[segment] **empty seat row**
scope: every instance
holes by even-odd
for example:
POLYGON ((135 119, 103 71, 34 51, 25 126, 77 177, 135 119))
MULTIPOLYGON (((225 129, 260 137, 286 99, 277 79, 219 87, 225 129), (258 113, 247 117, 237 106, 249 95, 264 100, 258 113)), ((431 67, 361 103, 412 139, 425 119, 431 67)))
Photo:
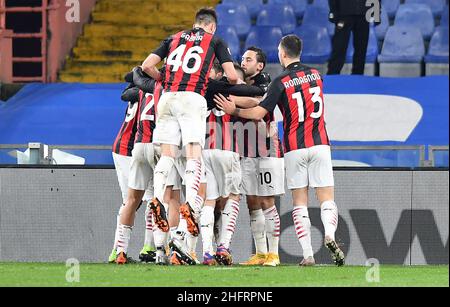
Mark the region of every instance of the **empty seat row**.
MULTIPOLYGON (((443 64, 448 66, 449 56, 449 50, 448 27, 441 26, 437 28, 432 37, 427 55, 425 55, 425 47, 421 32, 418 28, 399 26, 393 26, 388 29, 386 38, 383 44, 381 54, 379 54, 378 42, 376 36, 374 27, 370 28, 369 42, 366 57, 366 64, 375 64, 377 61, 387 68, 391 63, 404 64, 409 64, 414 63, 416 68, 420 70, 420 66, 423 60, 428 64, 443 64)), ((278 44, 283 35, 280 27, 262 26, 256 26, 252 28, 245 42, 243 51, 241 50, 238 36, 234 27, 218 27, 217 35, 221 37, 228 42, 230 49, 235 60, 239 60, 244 50, 250 46, 257 46, 261 48, 266 52, 269 63, 278 63, 278 44)), ((304 25, 294 29, 293 33, 302 38, 304 44, 302 55, 302 60, 304 63, 320 65, 327 62, 331 54, 332 49, 331 38, 328 32, 327 28, 313 25, 304 25)), ((354 52, 353 43, 353 38, 351 37, 347 51, 346 62, 351 64, 354 52)))

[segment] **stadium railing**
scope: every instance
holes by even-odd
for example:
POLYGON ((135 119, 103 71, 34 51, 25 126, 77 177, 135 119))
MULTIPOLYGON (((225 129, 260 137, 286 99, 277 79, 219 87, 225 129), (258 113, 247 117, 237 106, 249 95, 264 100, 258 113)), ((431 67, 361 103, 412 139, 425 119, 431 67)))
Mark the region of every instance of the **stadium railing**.
MULTIPOLYGON (((337 155, 333 160, 339 160, 340 153, 347 151, 346 158, 341 160, 349 160, 354 154, 354 158, 350 161, 359 162, 363 162, 362 165, 367 164, 359 159, 363 156, 366 160, 368 159, 379 162, 373 165, 369 163, 367 167, 448 167, 448 156, 449 146, 401 145, 379 146, 359 145, 361 146, 345 145, 339 146, 332 146, 332 152, 337 155), (398 162, 392 161, 392 154, 390 158, 380 158, 377 155, 383 156, 392 151, 398 162), (387 162, 383 166, 383 159, 387 162), (360 151, 364 153, 362 156, 360 151), (428 153, 428 160, 426 154, 426 153, 428 153)), ((111 145, 48 145, 48 154, 44 155, 43 151, 40 152, 41 158, 36 160, 36 153, 33 161, 41 161, 36 164, 52 164, 53 157, 52 152, 56 149, 84 157, 93 156, 87 160, 86 164, 98 164, 105 165, 112 164, 112 158, 110 162, 106 162, 105 157, 110 157, 111 145), (95 161, 104 161, 99 163, 95 161)), ((30 143, 28 144, 0 144, 0 164, 16 164, 17 161, 9 153, 15 150, 25 150, 31 148, 39 150, 41 143, 30 143)))

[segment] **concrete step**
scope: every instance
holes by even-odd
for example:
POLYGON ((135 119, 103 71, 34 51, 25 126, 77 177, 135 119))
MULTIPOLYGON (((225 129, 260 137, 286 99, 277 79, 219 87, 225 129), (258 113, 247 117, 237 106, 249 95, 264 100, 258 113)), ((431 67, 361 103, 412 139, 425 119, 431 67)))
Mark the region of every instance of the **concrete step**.
POLYGON ((103 39, 106 37, 121 37, 125 36, 142 37, 146 37, 150 39, 157 39, 161 40, 172 34, 185 29, 189 25, 177 23, 170 25, 148 25, 146 26, 134 24, 121 25, 110 23, 93 23, 85 26, 84 29, 84 37, 98 37, 103 39))
POLYGON ((98 50, 84 49, 76 47, 73 50, 73 59, 77 60, 90 62, 99 61, 129 61, 140 62, 144 61, 151 51, 151 48, 147 51, 136 52, 130 49, 128 50, 120 50, 116 49, 106 50, 98 50))
POLYGON ((112 13, 106 12, 93 12, 92 15, 94 22, 108 22, 108 23, 124 25, 126 24, 139 25, 145 26, 146 25, 169 25, 189 22, 193 23, 193 19, 191 15, 178 14, 160 14, 160 13, 151 15, 143 14, 138 14, 130 16, 126 18, 123 17, 123 12, 112 13))
POLYGON ((94 62, 73 60, 66 63, 65 70, 72 72, 70 73, 95 74, 101 72, 107 71, 122 72, 123 77, 127 72, 131 71, 134 67, 142 64, 142 61, 134 62, 136 61, 117 61, 113 62, 107 61, 96 61, 94 62))
POLYGON ((62 82, 72 83, 76 82, 85 83, 111 83, 124 82, 123 77, 120 73, 114 74, 110 73, 102 74, 103 73, 91 74, 76 73, 66 72, 62 72, 59 77, 59 81, 62 82))
POLYGON ((160 39, 151 39, 144 37, 130 37, 126 36, 118 37, 106 37, 103 39, 99 39, 95 37, 90 37, 86 36, 79 39, 77 43, 77 47, 81 49, 102 50, 124 49, 126 50, 130 49, 143 51, 142 50, 152 51, 149 48, 153 48, 159 45, 161 41, 160 39))

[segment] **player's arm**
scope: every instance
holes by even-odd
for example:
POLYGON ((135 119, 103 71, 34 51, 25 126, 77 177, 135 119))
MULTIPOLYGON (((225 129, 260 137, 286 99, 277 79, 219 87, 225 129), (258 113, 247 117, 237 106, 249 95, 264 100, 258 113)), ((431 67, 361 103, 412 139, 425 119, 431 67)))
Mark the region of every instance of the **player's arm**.
POLYGON ((238 84, 239 78, 233 64, 233 60, 227 44, 227 43, 218 37, 214 37, 215 41, 215 54, 219 62, 224 70, 224 73, 227 77, 228 81, 232 84, 238 84))
POLYGON ((156 65, 160 63, 168 54, 170 49, 170 45, 172 40, 172 36, 162 42, 158 49, 152 52, 145 60, 142 65, 142 70, 146 73, 152 78, 158 81, 162 81, 163 77, 159 70, 157 69, 156 65))
POLYGON ((248 108, 252 108, 259 105, 261 98, 251 97, 247 97, 237 96, 231 95, 230 97, 233 99, 237 107, 246 109, 248 108))
POLYGON ((148 76, 143 72, 141 67, 135 67, 133 70, 133 83, 140 89, 146 93, 153 93, 155 85, 155 80, 151 78, 148 76))
POLYGON ((269 87, 268 92, 265 98, 259 105, 252 108, 246 109, 237 108, 235 102, 232 97, 227 98, 220 94, 215 96, 214 100, 217 106, 221 109, 226 113, 235 116, 237 116, 248 119, 259 120, 263 119, 266 114, 273 111, 278 103, 284 90, 282 83, 278 80, 271 83, 269 87))

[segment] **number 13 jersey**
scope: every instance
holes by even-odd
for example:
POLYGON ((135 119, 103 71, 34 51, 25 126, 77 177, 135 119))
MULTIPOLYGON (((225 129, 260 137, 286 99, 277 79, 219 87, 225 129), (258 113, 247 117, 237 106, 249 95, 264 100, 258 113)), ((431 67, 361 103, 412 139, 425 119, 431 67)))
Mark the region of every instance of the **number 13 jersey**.
POLYGON ((266 98, 261 102, 260 106, 272 112, 277 104, 283 116, 284 136, 284 148, 286 153, 295 150, 311 147, 317 145, 331 145, 327 134, 324 116, 323 84, 321 75, 317 70, 295 62, 288 66, 284 72, 270 84, 266 98))
POLYGON ((201 28, 194 28, 190 30, 182 31, 173 35, 162 42, 161 46, 151 53, 158 55, 162 59, 167 58, 164 79, 165 84, 164 88, 166 92, 175 92, 182 91, 195 92, 204 96, 206 89, 210 72, 215 59, 217 58, 221 64, 232 61, 231 55, 226 43, 222 39, 207 32, 201 28))

